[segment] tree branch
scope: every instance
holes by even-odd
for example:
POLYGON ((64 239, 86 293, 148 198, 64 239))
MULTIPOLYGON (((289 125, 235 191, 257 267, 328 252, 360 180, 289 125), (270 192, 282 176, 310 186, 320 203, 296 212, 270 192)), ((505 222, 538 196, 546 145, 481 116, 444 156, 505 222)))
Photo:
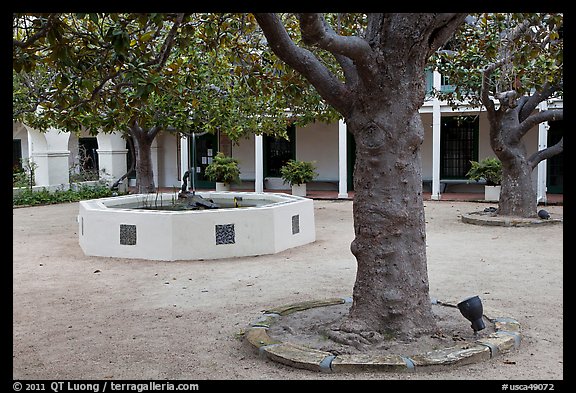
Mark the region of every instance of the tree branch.
POLYGON ((336 33, 327 23, 321 14, 313 13, 303 13, 298 15, 302 32, 302 40, 308 45, 313 45, 326 50, 334 54, 339 54, 347 57, 358 63, 364 64, 370 61, 371 48, 367 42, 361 38, 354 36, 342 36, 336 33))
POLYGON ((337 61, 341 67, 347 84, 351 86, 358 84, 358 73, 353 61, 349 58, 345 56, 335 54, 334 56, 337 61))
POLYGON ((539 151, 533 154, 528 160, 533 170, 539 163, 544 160, 552 157, 562 152, 563 152, 563 137, 554 145, 547 148, 539 151))
POLYGON ((178 29, 181 25, 185 16, 185 13, 178 13, 172 27, 165 40, 158 56, 148 64, 146 66, 157 64, 158 68, 162 68, 168 58, 172 48, 174 44, 174 40, 176 36, 178 29))
MULTIPOLYGON (((507 47, 508 43, 515 40, 517 38, 530 26, 530 20, 524 20, 521 24, 517 26, 512 30, 507 32, 502 38, 503 47, 507 47)), ((500 58, 495 61, 484 66, 483 71, 484 73, 488 72, 491 73, 491 72, 507 63, 510 59, 514 53, 509 52, 508 56, 503 54, 500 58)))
POLYGON ((26 48, 35 43, 38 39, 47 35, 47 34, 54 25, 54 21, 61 15, 58 13, 52 13, 48 15, 48 16, 44 25, 34 34, 24 41, 16 40, 18 39, 13 39, 13 46, 22 48, 26 48))
POLYGON ((528 116, 525 120, 521 122, 518 129, 520 134, 520 138, 524 136, 528 131, 537 125, 543 122, 548 121, 552 121, 563 120, 563 109, 551 109, 549 110, 541 111, 528 116))
POLYGON ((350 101, 346 99, 349 93, 348 88, 338 80, 338 78, 329 71, 312 52, 296 45, 290 37, 282 24, 276 14, 268 13, 255 13, 254 15, 265 36, 272 51, 281 59, 305 77, 317 90, 320 95, 331 105, 342 114, 348 113, 350 106, 350 101))
POLYGON ((153 140, 156 136, 162 129, 162 127, 157 125, 152 127, 146 133, 149 140, 153 140))
POLYGON ((518 25, 513 29, 506 32, 505 32, 504 36, 502 40, 505 44, 504 46, 509 42, 517 40, 531 25, 531 21, 529 19, 525 19, 518 25))
MULTIPOLYGON (((159 54, 153 59, 144 64, 143 67, 150 67, 156 65, 159 69, 164 65, 168 58, 172 49, 176 35, 177 35, 178 29, 181 25, 186 14, 182 13, 178 13, 171 28, 165 39, 159 54)), ((105 76, 98 86, 93 89, 89 98, 84 99, 78 102, 69 108, 70 110, 74 110, 80 106, 96 99, 96 98, 102 91, 107 82, 118 77, 127 71, 121 69, 117 71, 105 76)), ((125 82, 119 85, 129 85, 125 82)), ((116 90, 119 87, 115 87, 116 90)))
POLYGON ((495 68, 491 67, 485 67, 482 71, 482 79, 480 95, 481 101, 486 108, 490 117, 490 112, 494 112, 495 108, 493 100, 489 97, 490 87, 490 76, 495 68))
POLYGON ((355 36, 343 36, 336 33, 326 21, 321 14, 312 14, 304 13, 299 15, 299 19, 302 32, 302 40, 308 45, 313 45, 328 51, 333 54, 343 70, 347 81, 353 84, 357 83, 358 77, 358 68, 362 74, 367 74, 369 78, 374 76, 372 70, 375 64, 370 55, 372 51, 370 45, 364 40, 355 36))
POLYGON ((428 57, 431 56, 451 38, 458 26, 460 26, 465 20, 468 14, 462 13, 445 13, 447 14, 442 14, 437 17, 433 26, 433 31, 428 41, 429 48, 428 57))
POLYGON ((530 97, 523 106, 520 115, 520 121, 522 121, 528 117, 540 103, 544 101, 559 89, 557 86, 553 86, 547 81, 542 88, 534 93, 530 97))

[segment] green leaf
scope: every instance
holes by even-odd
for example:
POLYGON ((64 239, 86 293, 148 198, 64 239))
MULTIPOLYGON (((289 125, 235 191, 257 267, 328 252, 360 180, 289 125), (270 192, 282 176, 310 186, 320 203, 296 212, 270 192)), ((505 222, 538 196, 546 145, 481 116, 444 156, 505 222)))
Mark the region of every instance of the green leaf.
POLYGON ((146 42, 150 41, 153 37, 153 36, 152 32, 148 32, 144 34, 140 37, 140 39, 142 42, 146 42))

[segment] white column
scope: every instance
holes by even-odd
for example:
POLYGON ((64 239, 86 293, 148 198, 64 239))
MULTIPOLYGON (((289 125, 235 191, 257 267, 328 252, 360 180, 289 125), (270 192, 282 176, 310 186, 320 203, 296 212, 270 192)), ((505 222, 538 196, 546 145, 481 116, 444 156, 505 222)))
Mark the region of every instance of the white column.
POLYGON ((189 158, 188 137, 184 135, 182 135, 180 139, 180 163, 181 171, 180 176, 182 177, 187 170, 188 170, 190 165, 189 158))
POLYGON ((35 182, 37 186, 63 186, 63 188, 67 188, 69 184, 69 171, 68 160, 70 152, 67 150, 57 151, 53 150, 49 151, 34 152, 32 156, 33 160, 37 165, 35 172, 35 182))
MULTIPOLYGON (((537 169, 537 203, 546 203, 547 201, 546 193, 547 189, 546 185, 547 165, 547 160, 543 160, 538 164, 537 169)), ((539 124, 538 133, 538 149, 539 151, 547 148, 548 131, 549 127, 548 122, 543 122, 539 124)), ((543 111, 547 109, 547 102, 544 101, 539 104, 539 110, 543 111)))
POLYGON ((166 185, 161 185, 159 179, 160 179, 159 168, 159 153, 158 138, 154 138, 154 139, 151 145, 151 156, 153 175, 154 183, 156 187, 156 188, 163 187, 166 185))
MULTIPOLYGON (((184 176, 185 172, 189 170, 190 167, 188 138, 185 134, 180 137, 180 172, 181 170, 180 176, 183 185, 184 182, 184 176)), ((190 179, 188 179, 188 188, 191 188, 190 179)), ((184 190, 187 191, 189 190, 184 190)))
MULTIPOLYGON (((115 181, 125 174, 127 166, 127 155, 128 149, 114 150, 107 150, 98 148, 96 151, 98 155, 98 159, 100 174, 100 179, 106 181, 107 185, 112 185, 115 181)), ((121 191, 127 191, 127 180, 125 179, 118 188, 121 191)))
POLYGON ((264 192, 263 165, 263 135, 255 135, 255 192, 260 193, 264 192))
MULTIPOLYGON (((127 156, 126 141, 122 138, 122 134, 118 132, 110 133, 105 133, 101 132, 97 135, 98 147, 97 151, 98 157, 98 165, 100 172, 100 179, 105 180, 110 186, 118 179, 126 173, 127 165, 127 156)), ((125 179, 118 187, 119 191, 126 191, 128 181, 125 179)))
POLYGON ((343 119, 339 119, 338 126, 338 145, 339 179, 339 188, 338 199, 348 199, 347 184, 347 127, 343 119))
MULTIPOLYGON (((432 169, 432 187, 431 200, 441 200, 440 185, 440 144, 441 122, 441 113, 439 100, 435 97, 433 100, 433 108, 432 113, 433 117, 432 121, 433 135, 432 169)), ((433 85, 435 89, 440 90, 441 86, 441 76, 438 71, 434 70, 433 75, 433 85)))
POLYGON ((25 126, 28 132, 29 154, 31 159, 37 166, 35 172, 35 182, 37 186, 62 186, 67 187, 69 184, 69 159, 68 140, 71 133, 62 132, 58 129, 50 128, 44 132, 40 132, 30 127, 25 126))

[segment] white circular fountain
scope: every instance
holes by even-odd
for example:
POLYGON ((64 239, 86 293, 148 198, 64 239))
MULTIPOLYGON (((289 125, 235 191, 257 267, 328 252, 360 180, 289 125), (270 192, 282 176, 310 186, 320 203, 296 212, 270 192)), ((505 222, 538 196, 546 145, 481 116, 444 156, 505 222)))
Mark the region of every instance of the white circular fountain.
POLYGON ((85 255, 94 256, 144 259, 153 260, 189 260, 212 259, 272 254, 316 241, 313 200, 306 198, 280 193, 224 192, 195 192, 199 196, 222 207, 214 209, 188 210, 169 209, 179 197, 175 193, 138 194, 89 200, 79 202, 79 243, 85 255))

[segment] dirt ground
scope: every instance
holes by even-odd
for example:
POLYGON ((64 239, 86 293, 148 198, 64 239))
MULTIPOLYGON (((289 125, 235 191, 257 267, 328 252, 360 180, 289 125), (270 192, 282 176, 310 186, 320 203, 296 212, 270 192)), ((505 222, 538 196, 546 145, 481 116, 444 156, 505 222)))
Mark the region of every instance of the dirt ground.
MULTIPOLYGON (((522 325, 522 341, 519 349, 487 361, 433 372, 394 373, 388 372, 321 373, 289 367, 263 358, 243 340, 243 333, 267 308, 309 300, 351 296, 357 266, 349 246, 353 238, 352 201, 316 201, 315 206, 316 242, 273 255, 216 260, 167 262, 85 256, 78 244, 77 203, 13 209, 13 379, 86 380, 364 380, 536 380, 559 381, 564 379, 563 328, 563 224, 532 227, 477 226, 461 222, 460 215, 494 205, 477 202, 426 201, 427 253, 431 296, 443 301, 458 301, 473 295, 480 295, 485 309, 499 310, 522 325)), ((553 218, 563 218, 563 206, 547 206, 553 218)))

